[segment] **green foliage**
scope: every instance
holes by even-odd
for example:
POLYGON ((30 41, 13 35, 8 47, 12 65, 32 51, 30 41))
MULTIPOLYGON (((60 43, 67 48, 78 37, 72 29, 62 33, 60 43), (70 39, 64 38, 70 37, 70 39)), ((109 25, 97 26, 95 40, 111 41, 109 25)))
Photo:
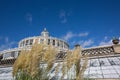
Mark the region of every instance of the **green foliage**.
POLYGON ((21 72, 23 71, 18 71, 16 75, 15 76, 15 80, 48 80, 47 73, 43 71, 45 70, 40 69, 39 71, 38 69, 38 74, 33 77, 31 76, 25 71, 21 72))

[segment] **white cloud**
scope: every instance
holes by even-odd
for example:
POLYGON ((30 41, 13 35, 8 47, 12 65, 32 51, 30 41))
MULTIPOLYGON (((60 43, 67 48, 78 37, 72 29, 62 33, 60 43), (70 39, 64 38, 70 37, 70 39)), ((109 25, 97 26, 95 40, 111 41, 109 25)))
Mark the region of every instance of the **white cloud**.
POLYGON ((65 18, 61 20, 61 23, 66 23, 67 22, 67 18, 65 18))
POLYGON ((74 33, 70 32, 69 32, 62 38, 67 41, 68 40, 76 36, 74 33))
POLYGON ((79 42, 73 41, 69 44, 74 45, 78 43, 79 42))
MULTIPOLYGON (((112 39, 109 39, 108 35, 107 37, 106 35, 102 41, 100 41, 99 46, 110 45, 114 44, 112 43, 112 39)), ((119 38, 120 40, 120 37, 119 38)))
POLYGON ((89 39, 90 40, 80 41, 79 40, 79 44, 83 47, 93 46, 91 45, 95 42, 93 40, 89 39))
POLYGON ((109 38, 106 36, 105 35, 104 40, 107 40, 109 38))
POLYGON ((32 14, 31 13, 27 13, 26 16, 27 23, 28 22, 31 24, 33 20, 32 14))
POLYGON ((110 40, 108 36, 105 36, 101 42, 100 40, 99 46, 108 45, 112 45, 112 40, 111 38, 110 40))
POLYGON ((5 37, 5 43, 8 43, 9 40, 8 37, 5 37))
POLYGON ((89 33, 87 32, 83 32, 85 33, 79 33, 78 37, 79 36, 82 37, 88 36, 89 33))
POLYGON ((67 41, 72 38, 75 37, 83 37, 88 36, 89 33, 88 32, 82 33, 77 34, 72 32, 67 32, 67 33, 64 37, 63 35, 63 39, 67 41))
POLYGON ((15 45, 18 44, 14 41, 9 41, 9 38, 7 37, 2 37, 1 40, 2 42, 2 39, 5 43, 1 45, 0 46, 0 51, 10 48, 12 48, 14 44, 15 45))
POLYGON ((87 39, 89 40, 85 40, 75 41, 75 40, 70 43, 72 45, 79 44, 82 45, 80 46, 84 48, 87 47, 93 47, 94 43, 95 42, 91 39, 87 39))
POLYGON ((61 10, 59 14, 59 18, 61 19, 61 23, 66 23, 67 22, 67 18, 66 11, 65 10, 61 10))
POLYGON ((0 51, 11 48, 12 46, 16 44, 16 42, 12 41, 14 42, 10 42, 7 44, 2 44, 0 47, 0 51))
MULTIPOLYGON (((71 39, 76 38, 77 39, 79 37, 85 37, 89 35, 89 33, 88 32, 80 33, 79 34, 71 32, 66 32, 68 33, 64 36, 63 37, 64 40, 69 41, 71 39)), ((74 39, 74 40, 69 43, 72 45, 79 44, 83 47, 88 47, 93 45, 94 41, 91 39, 83 41, 84 40, 79 41, 74 39)))
POLYGON ((61 21, 61 23, 66 23, 68 21, 68 17, 71 15, 71 11, 69 12, 68 12, 63 9, 63 11, 62 9, 59 13, 59 17, 61 21))
POLYGON ((2 39, 1 35, 0 37, 0 41, 2 39))
POLYGON ((66 17, 66 11, 65 10, 61 10, 59 14, 59 18, 63 18, 66 17))
POLYGON ((110 41, 101 41, 99 44, 99 46, 107 45, 111 45, 112 44, 112 40, 108 40, 110 41))

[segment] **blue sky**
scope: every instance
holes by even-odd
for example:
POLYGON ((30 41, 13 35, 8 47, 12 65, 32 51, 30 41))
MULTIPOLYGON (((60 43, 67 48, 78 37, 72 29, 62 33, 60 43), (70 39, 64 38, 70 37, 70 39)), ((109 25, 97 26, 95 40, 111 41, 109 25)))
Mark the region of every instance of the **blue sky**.
POLYGON ((46 27, 48 31, 49 31, 51 36, 61 38, 65 40, 69 43, 71 48, 73 48, 74 44, 79 43, 83 47, 90 47, 102 45, 106 45, 111 44, 111 38, 115 36, 119 37, 120 35, 120 1, 118 0, 0 0, 0 50, 9 49, 7 48, 17 47, 17 43, 22 39, 26 37, 33 36, 39 36, 44 27, 46 27))

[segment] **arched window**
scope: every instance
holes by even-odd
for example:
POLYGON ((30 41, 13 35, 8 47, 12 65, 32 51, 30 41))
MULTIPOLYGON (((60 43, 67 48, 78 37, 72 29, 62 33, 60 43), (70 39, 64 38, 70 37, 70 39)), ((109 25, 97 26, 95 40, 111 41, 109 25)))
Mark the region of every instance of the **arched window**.
POLYGON ((53 40, 53 45, 55 45, 55 40, 53 40))
POLYGON ((33 39, 30 39, 30 45, 34 44, 33 43, 33 39))
POLYGON ((48 39, 48 46, 50 43, 50 39, 48 39))

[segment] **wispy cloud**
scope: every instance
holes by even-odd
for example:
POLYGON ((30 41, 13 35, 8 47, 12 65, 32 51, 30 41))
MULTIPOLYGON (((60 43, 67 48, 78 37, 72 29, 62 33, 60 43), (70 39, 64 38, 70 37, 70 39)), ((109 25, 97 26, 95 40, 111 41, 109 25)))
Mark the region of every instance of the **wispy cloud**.
POLYGON ((91 39, 87 40, 83 41, 84 40, 77 42, 83 47, 88 47, 93 45, 94 41, 91 39))
POLYGON ((67 22, 67 18, 63 18, 61 21, 61 23, 66 23, 67 22))
POLYGON ((32 24, 33 18, 31 13, 27 13, 26 16, 26 21, 30 24, 32 24))
POLYGON ((107 40, 108 38, 108 36, 106 36, 105 35, 104 40, 107 40))
POLYGON ((89 33, 88 32, 80 33, 76 34, 78 33, 74 33, 70 31, 66 33, 67 34, 63 36, 63 39, 67 41, 72 38, 77 37, 84 37, 89 35, 89 33))
POLYGON ((2 39, 0 41, 4 41, 5 43, 1 45, 0 46, 0 51, 10 48, 11 48, 15 45, 18 44, 14 41, 9 41, 9 38, 7 37, 2 37, 2 39))
POLYGON ((63 9, 61 11, 60 9, 59 16, 59 17, 61 21, 61 23, 66 23, 68 20, 68 16, 72 15, 71 14, 71 12, 68 12, 63 9))
POLYGON ((13 41, 11 42, 10 42, 6 44, 2 44, 0 47, 0 51, 11 48, 13 48, 11 47, 17 43, 13 41))
POLYGON ((0 35, 0 40, 2 40, 2 37, 0 35))
POLYGON ((108 36, 105 36, 103 40, 101 42, 100 40, 99 46, 107 45, 111 45, 112 43, 112 39, 109 39, 108 36))
POLYGON ((63 39, 67 41, 72 38, 76 36, 77 35, 71 32, 68 32, 64 37, 63 35, 63 39))
POLYGON ((66 17, 66 11, 65 10, 61 10, 59 14, 59 17, 62 18, 66 17))
POLYGON ((100 46, 107 45, 111 45, 112 44, 111 40, 107 42, 104 41, 100 42, 99 46, 100 44, 100 46))
POLYGON ((79 33, 80 38, 81 37, 88 36, 89 33, 87 32, 83 32, 85 33, 79 33))
POLYGON ((88 47, 92 47, 94 44, 94 40, 90 39, 86 40, 82 40, 78 41, 76 40, 75 42, 75 40, 70 43, 72 45, 79 44, 82 45, 80 46, 84 48, 88 47))
POLYGON ((5 43, 8 43, 9 40, 8 37, 5 37, 5 43))

